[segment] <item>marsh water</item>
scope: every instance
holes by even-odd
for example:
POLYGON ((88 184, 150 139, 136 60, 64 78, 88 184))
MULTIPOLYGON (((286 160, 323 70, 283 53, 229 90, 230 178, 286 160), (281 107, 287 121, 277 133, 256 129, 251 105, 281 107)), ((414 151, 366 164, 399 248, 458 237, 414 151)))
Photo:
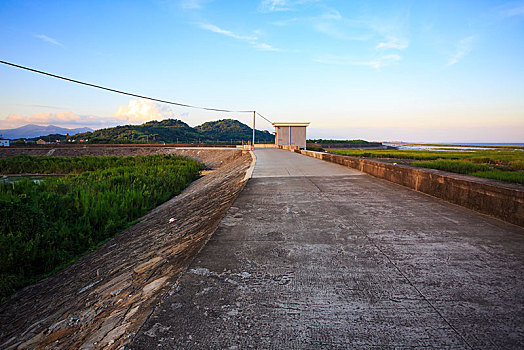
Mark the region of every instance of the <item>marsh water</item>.
POLYGON ((28 175, 21 174, 17 174, 15 175, 4 175, 0 177, 0 183, 13 183, 13 184, 25 178, 31 180, 36 183, 39 184, 47 179, 51 177, 60 177, 64 175, 48 174, 26 174, 28 175))

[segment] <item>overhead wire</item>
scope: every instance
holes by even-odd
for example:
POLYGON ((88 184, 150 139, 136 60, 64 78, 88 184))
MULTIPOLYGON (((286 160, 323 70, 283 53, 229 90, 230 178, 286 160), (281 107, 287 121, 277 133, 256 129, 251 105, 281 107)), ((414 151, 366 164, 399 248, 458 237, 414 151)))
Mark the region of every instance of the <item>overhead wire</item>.
POLYGON ((164 100, 145 96, 127 92, 102 86, 84 82, 54 74, 23 66, 8 62, 0 60, 0 63, 22 69, 52 77, 75 83, 96 88, 112 92, 130 96, 154 101, 178 106, 196 109, 211 111, 231 113, 251 113, 256 112, 251 110, 231 110, 214 108, 197 106, 164 100))
POLYGON ((256 114, 268 122, 272 124, 274 123, 262 115, 258 112, 255 112, 256 114))

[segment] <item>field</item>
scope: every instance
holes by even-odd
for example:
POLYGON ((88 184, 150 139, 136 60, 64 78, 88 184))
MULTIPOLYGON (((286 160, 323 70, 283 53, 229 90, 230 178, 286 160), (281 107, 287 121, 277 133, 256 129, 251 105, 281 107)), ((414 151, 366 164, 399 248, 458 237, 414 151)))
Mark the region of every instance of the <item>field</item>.
POLYGON ((491 150, 478 150, 474 149, 465 151, 461 151, 453 149, 439 151, 397 150, 371 151, 331 150, 330 152, 338 154, 358 157, 377 158, 409 165, 446 171, 480 177, 515 183, 524 184, 524 150, 518 149, 499 148, 491 150))
POLYGON ((0 182, 0 299, 4 299, 15 291, 44 277, 69 264, 83 254, 94 249, 123 229, 131 225, 148 211, 179 193, 198 177, 203 164, 184 157, 169 155, 162 155, 127 157, 95 157, 91 156, 71 157, 34 157, 24 155, 15 157, 0 159, 1 174, 64 174, 59 177, 49 177, 38 183, 26 178, 15 182, 0 182))

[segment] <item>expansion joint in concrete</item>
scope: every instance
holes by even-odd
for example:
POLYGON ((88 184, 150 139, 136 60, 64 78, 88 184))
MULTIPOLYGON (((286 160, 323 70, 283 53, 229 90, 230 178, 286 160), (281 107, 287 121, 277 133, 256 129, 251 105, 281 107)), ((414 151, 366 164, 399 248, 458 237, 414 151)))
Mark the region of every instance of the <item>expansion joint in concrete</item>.
MULTIPOLYGON (((458 336, 462 339, 462 341, 470 348, 474 348, 468 342, 465 338, 446 318, 416 286, 409 278, 400 268, 390 257, 368 234, 355 220, 351 220, 355 227, 363 234, 373 247, 375 247, 388 261, 407 282, 417 293, 453 331, 458 336)), ((323 197, 331 203, 333 207, 343 215, 345 215, 344 211, 327 195, 323 192, 317 184, 310 178, 308 179, 319 191, 323 197)))

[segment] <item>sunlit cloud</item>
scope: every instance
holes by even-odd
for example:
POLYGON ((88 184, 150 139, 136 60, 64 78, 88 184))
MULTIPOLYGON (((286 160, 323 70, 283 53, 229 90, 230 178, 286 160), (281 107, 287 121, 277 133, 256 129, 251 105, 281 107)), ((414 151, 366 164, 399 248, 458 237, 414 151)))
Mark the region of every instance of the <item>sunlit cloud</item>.
POLYGON ((52 38, 42 34, 37 34, 39 35, 35 35, 35 37, 40 39, 44 41, 52 44, 58 46, 64 47, 64 45, 56 40, 52 38))
POLYGON ((470 36, 461 40, 457 43, 455 52, 452 55, 449 59, 447 63, 447 67, 453 65, 457 63, 464 57, 471 52, 475 38, 475 36, 470 36))
POLYGON ((389 66, 401 60, 403 58, 399 55, 395 54, 385 55, 379 56, 369 60, 357 60, 353 57, 346 57, 342 56, 328 55, 315 59, 316 62, 327 64, 345 65, 367 66, 379 70, 384 67, 389 66))
POLYGON ((130 100, 127 106, 119 106, 118 110, 112 116, 120 121, 133 124, 147 122, 153 120, 161 120, 175 117, 173 112, 169 106, 159 104, 149 100, 140 99, 142 100, 130 100))

